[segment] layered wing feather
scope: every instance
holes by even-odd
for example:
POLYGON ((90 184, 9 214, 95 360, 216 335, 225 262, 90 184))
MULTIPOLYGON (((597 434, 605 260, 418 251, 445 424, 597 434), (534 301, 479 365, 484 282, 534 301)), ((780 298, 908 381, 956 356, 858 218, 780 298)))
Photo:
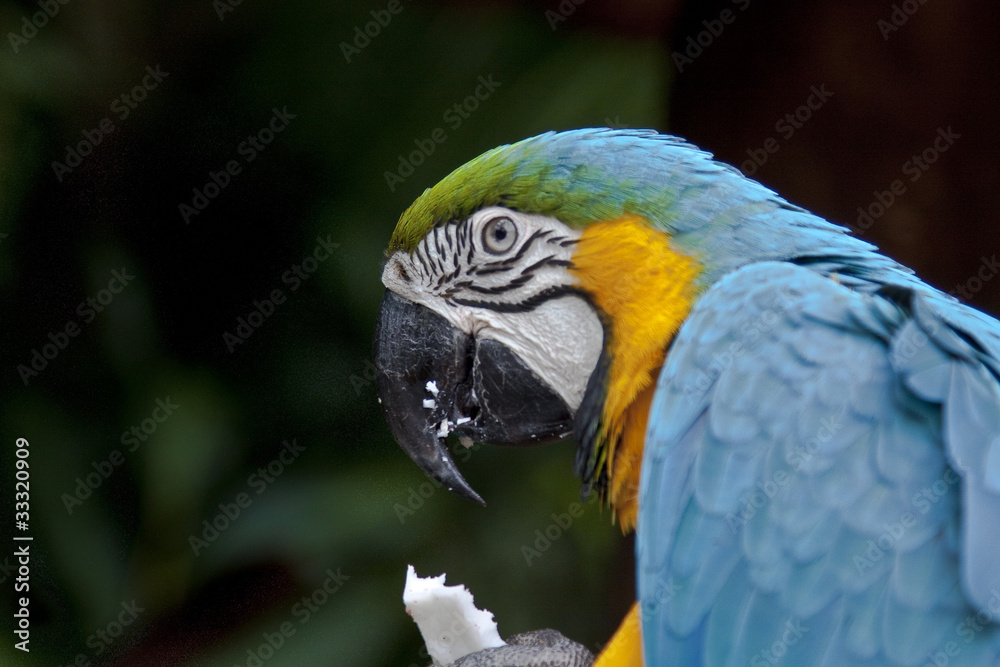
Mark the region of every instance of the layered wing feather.
POLYGON ((643 464, 637 541, 639 590, 647 665, 829 665, 942 665, 1000 665, 1000 391, 997 380, 1000 339, 996 322, 932 290, 915 290, 909 275, 896 287, 859 291, 832 275, 787 262, 764 262, 732 271, 701 297, 671 346, 651 409, 643 464))

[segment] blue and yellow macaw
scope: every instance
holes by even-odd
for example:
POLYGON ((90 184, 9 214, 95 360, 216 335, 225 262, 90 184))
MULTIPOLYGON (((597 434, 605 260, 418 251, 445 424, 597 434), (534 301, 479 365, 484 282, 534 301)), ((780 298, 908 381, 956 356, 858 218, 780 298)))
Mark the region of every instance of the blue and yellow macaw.
POLYGON ((586 488, 597 488, 637 540, 637 603, 594 665, 699 666, 1000 665, 1000 323, 940 292, 844 229, 807 212, 680 139, 650 131, 588 129, 541 135, 483 153, 426 191, 402 214, 389 245, 375 349, 380 397, 395 438, 424 471, 461 495, 482 502, 460 475, 443 442, 449 434, 497 445, 539 443, 573 436, 578 444, 576 468, 586 488))

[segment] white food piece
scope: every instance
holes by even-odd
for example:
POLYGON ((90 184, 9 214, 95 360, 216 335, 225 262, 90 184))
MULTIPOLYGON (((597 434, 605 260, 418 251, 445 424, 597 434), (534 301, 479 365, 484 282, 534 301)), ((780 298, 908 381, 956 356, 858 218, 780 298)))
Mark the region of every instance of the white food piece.
POLYGON ((506 644, 499 636, 493 614, 487 610, 479 610, 475 606, 472 594, 462 585, 445 586, 445 573, 435 577, 421 578, 417 575, 413 566, 409 564, 403 598, 406 610, 418 626, 434 665, 447 665, 465 656, 483 649, 502 646, 506 644))
POLYGON ((457 425, 461 425, 470 421, 471 421, 471 418, 467 417, 461 417, 456 420, 455 424, 457 425))
POLYGON ((439 394, 439 390, 437 386, 436 381, 431 380, 426 383, 425 389, 434 396, 436 396, 439 394))
POLYGON ((424 408, 428 409, 432 409, 436 408, 436 401, 433 399, 423 399, 422 404, 424 408))
POLYGON ((447 437, 451 430, 454 426, 454 423, 446 419, 440 422, 438 432, 438 437, 443 438, 447 437))
POLYGON ((464 435, 459 435, 459 441, 461 445, 467 448, 471 448, 473 446, 474 442, 472 438, 464 435))

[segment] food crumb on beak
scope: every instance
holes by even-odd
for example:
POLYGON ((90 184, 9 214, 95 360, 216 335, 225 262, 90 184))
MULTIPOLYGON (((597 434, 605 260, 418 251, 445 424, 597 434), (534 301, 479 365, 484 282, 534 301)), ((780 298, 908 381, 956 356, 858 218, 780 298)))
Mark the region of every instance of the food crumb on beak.
POLYGON ((425 387, 428 392, 435 396, 439 395, 439 390, 435 381, 432 380, 427 382, 425 387))
POLYGON ((422 404, 424 408, 433 410, 437 407, 435 399, 423 399, 422 404))

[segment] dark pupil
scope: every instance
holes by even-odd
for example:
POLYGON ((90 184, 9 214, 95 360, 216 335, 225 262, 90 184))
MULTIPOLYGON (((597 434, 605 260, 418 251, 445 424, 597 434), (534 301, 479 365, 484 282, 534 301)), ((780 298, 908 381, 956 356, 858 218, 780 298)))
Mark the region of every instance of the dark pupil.
POLYGON ((507 236, 508 232, 505 225, 502 223, 495 225, 494 232, 495 240, 502 242, 507 236))

